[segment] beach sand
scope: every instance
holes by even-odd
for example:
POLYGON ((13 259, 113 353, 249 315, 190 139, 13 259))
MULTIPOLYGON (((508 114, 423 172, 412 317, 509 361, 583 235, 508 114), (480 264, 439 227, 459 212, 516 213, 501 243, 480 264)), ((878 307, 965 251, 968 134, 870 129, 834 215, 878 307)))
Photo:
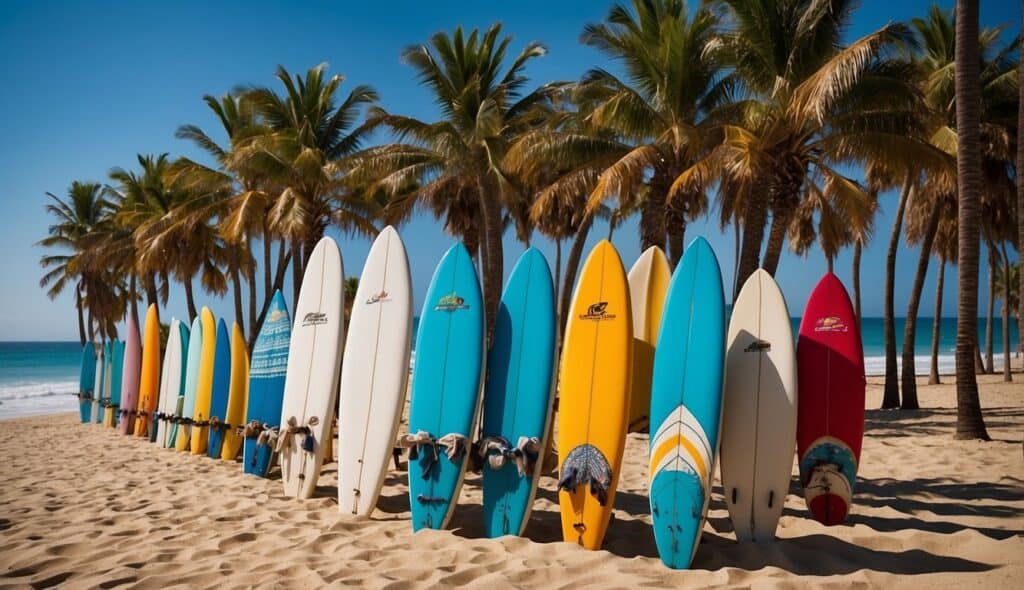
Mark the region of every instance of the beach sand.
MULTIPOLYGON (((283 498, 281 481, 244 476, 240 466, 155 448, 150 443, 95 426, 80 425, 73 413, 0 421, 0 585, 102 587, 133 584, 140 587, 281 585, 309 588, 327 584, 403 588, 467 585, 478 587, 563 587, 834 586, 1024 588, 1024 467, 1021 439, 1024 428, 1024 374, 1012 385, 1001 384, 999 376, 983 376, 982 402, 993 442, 953 441, 955 390, 951 384, 921 387, 921 412, 870 411, 853 512, 846 526, 827 528, 809 519, 794 480, 774 544, 738 545, 717 484, 703 538, 691 571, 670 571, 658 560, 652 533, 646 489, 647 436, 629 435, 624 469, 605 551, 589 552, 562 542, 554 477, 543 477, 526 538, 481 539, 481 476, 469 475, 449 531, 411 532, 405 471, 392 471, 372 519, 353 520, 337 512, 335 464, 327 464, 316 498, 303 502, 283 498)), ((877 408, 881 398, 880 378, 870 378, 868 408, 877 408)))

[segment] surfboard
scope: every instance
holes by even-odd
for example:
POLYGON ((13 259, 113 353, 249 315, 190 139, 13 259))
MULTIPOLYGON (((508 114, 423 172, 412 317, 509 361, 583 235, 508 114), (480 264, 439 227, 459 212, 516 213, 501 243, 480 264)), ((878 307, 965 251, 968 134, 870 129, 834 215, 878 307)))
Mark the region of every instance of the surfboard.
POLYGON ((456 504, 464 477, 470 440, 475 433, 474 423, 478 412, 483 364, 484 334, 484 311, 481 290, 472 259, 464 246, 460 243, 449 248, 434 271, 420 316, 416 345, 416 356, 412 379, 408 435, 402 437, 403 445, 409 446, 409 488, 413 531, 428 528, 441 529, 446 527, 456 504))
POLYGON ((806 503, 814 519, 827 525, 842 524, 849 513, 859 464, 864 425, 865 391, 864 361, 859 325, 845 288, 835 274, 827 273, 812 292, 805 308, 799 332, 797 351, 800 393, 797 432, 797 451, 801 484, 806 503))
POLYGON ((698 237, 687 248, 673 276, 668 291, 654 358, 650 410, 652 430, 649 446, 649 494, 656 544, 663 564, 675 569, 688 569, 697 550, 706 516, 714 472, 722 410, 725 346, 725 303, 720 266, 707 240, 698 237))
POLYGON ((107 409, 110 403, 113 363, 114 349, 114 341, 106 341, 103 346, 103 372, 102 387, 99 394, 98 400, 99 404, 95 418, 95 423, 102 424, 105 419, 107 409))
POLYGON ((412 300, 410 271, 404 245, 395 229, 389 226, 382 230, 370 248, 359 283, 349 321, 340 382, 338 424, 338 477, 339 509, 342 513, 366 516, 373 511, 386 475, 406 398, 412 326, 412 300))
POLYGON ((254 345, 249 374, 249 394, 245 417, 246 422, 243 449, 243 472, 266 478, 273 461, 275 451, 266 439, 266 431, 274 432, 279 428, 284 391, 284 385, 288 362, 291 327, 291 322, 284 299, 280 291, 275 291, 267 310, 264 321, 254 345))
POLYGON ((651 394, 653 362, 665 300, 672 274, 668 261, 663 251, 658 246, 652 246, 643 252, 627 275, 629 285, 633 324, 633 361, 629 424, 629 432, 646 432, 650 424, 649 417, 651 394))
POLYGON ((231 367, 228 402, 225 417, 224 439, 220 459, 233 462, 237 458, 242 445, 243 438, 237 431, 244 426, 246 407, 248 396, 249 360, 247 344, 241 327, 236 321, 232 326, 231 349, 231 367))
POLYGON ((183 388, 183 367, 188 344, 188 329, 178 320, 173 317, 169 327, 167 344, 162 366, 158 411, 155 418, 156 430, 156 442, 160 448, 168 447, 172 424, 170 419, 174 417, 179 398, 183 388))
POLYGON ((127 318, 124 359, 123 363, 121 397, 119 408, 120 420, 118 426, 119 432, 126 435, 134 431, 134 420, 138 397, 140 381, 141 346, 138 324, 133 314, 129 313, 127 318))
POLYGON ((186 363, 186 369, 183 394, 180 407, 176 409, 177 421, 172 421, 171 433, 168 444, 173 444, 176 451, 182 452, 190 449, 193 415, 197 393, 204 340, 203 335, 204 328, 201 316, 196 316, 193 320, 190 331, 186 363))
POLYGON ((223 445, 229 392, 232 369, 231 340, 225 321, 222 317, 217 323, 215 353, 211 394, 209 435, 207 449, 207 455, 211 458, 219 459, 223 450, 223 445))
POLYGON ((559 454, 559 499, 564 540, 594 550, 600 549, 610 520, 615 493, 621 472, 630 405, 633 326, 628 282, 620 257, 610 242, 603 240, 592 249, 585 263, 576 286, 569 312, 563 347, 559 381, 560 404, 558 444, 559 454))
POLYGON ((522 534, 529 519, 540 473, 541 459, 551 414, 555 353, 555 304, 553 283, 547 261, 537 248, 529 248, 521 257, 513 269, 502 296, 497 313, 492 345, 487 357, 487 374, 485 386, 482 436, 480 450, 483 460, 483 509, 485 534, 490 537, 522 534))
POLYGON ((105 360, 106 346, 106 342, 102 342, 97 345, 95 361, 95 379, 89 415, 89 422, 94 424, 98 422, 102 413, 102 394, 104 387, 104 381, 106 369, 105 360))
POLYGON ((278 443, 279 457, 285 494, 300 499, 310 498, 315 489, 324 455, 324 442, 331 428, 338 388, 338 375, 341 359, 341 347, 344 331, 344 300, 342 259, 336 243, 328 236, 318 242, 307 264, 296 308, 294 325, 292 330, 282 409, 282 425, 278 443))
POLYGON ((88 342, 83 345, 80 363, 80 374, 78 398, 79 399, 80 421, 84 424, 89 422, 91 414, 92 404, 92 400, 95 384, 95 374, 96 358, 95 351, 96 345, 92 342, 88 342))
POLYGON ((134 429, 135 436, 142 437, 148 437, 152 424, 152 417, 155 412, 159 396, 160 376, 160 330, 157 312, 155 304, 151 304, 147 311, 143 333, 142 361, 141 368, 139 390, 134 429))
POLYGON ((788 490, 793 463, 796 428, 797 394, 796 354, 788 310, 782 293, 774 279, 764 269, 758 269, 746 281, 733 305, 727 339, 726 383, 721 450, 721 475, 727 507, 739 542, 764 542, 773 540, 788 490))
POLYGON ((213 380, 217 343, 217 322, 211 311, 207 307, 203 307, 200 313, 203 337, 195 399, 192 415, 192 425, 189 442, 191 454, 196 455, 205 454, 207 448, 209 432, 209 422, 213 391, 213 380))
POLYGON ((115 428, 118 423, 123 374, 125 345, 124 341, 116 340, 112 342, 113 357, 110 384, 110 394, 109 403, 104 412, 104 426, 111 428, 115 428))

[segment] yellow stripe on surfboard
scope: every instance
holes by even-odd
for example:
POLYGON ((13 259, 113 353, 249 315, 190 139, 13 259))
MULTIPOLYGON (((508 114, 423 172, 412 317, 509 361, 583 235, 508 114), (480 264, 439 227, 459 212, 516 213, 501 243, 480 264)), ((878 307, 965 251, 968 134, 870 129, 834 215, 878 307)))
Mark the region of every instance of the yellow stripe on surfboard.
POLYGON ((232 327, 231 350, 231 368, 229 394, 225 420, 231 426, 224 434, 221 457, 224 460, 232 461, 236 459, 244 439, 235 433, 235 427, 242 426, 245 420, 248 396, 249 359, 247 345, 241 328, 236 321, 232 327))
MULTIPOLYGON (((203 339, 195 405, 192 419, 197 423, 209 420, 212 400, 212 390, 216 343, 216 322, 212 313, 207 307, 203 307, 201 313, 203 339)), ((200 455, 206 452, 209 433, 209 426, 197 426, 193 425, 190 443, 192 455, 200 455)))

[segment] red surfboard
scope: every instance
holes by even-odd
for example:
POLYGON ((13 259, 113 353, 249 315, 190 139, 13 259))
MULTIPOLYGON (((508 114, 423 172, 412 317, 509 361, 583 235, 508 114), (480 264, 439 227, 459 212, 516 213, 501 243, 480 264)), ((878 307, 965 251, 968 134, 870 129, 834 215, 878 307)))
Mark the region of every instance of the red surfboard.
POLYGON ((801 484, 808 507, 814 519, 828 526, 843 523, 850 509, 863 439, 865 400, 865 379, 863 351, 859 327, 849 296, 839 279, 829 272, 818 283, 807 302, 801 323, 797 348, 798 374, 798 410, 797 447, 801 484))

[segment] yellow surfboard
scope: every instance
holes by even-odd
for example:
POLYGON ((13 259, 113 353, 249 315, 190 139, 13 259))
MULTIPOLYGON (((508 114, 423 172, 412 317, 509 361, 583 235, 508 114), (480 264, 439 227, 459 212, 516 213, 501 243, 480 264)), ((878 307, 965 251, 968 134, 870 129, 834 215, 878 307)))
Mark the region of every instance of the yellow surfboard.
POLYGON ((134 424, 134 435, 140 437, 148 436, 153 414, 156 409, 159 393, 160 365, 160 330, 157 312, 155 304, 151 304, 147 311, 144 328, 142 358, 136 418, 134 424))
POLYGON ((560 395, 558 425, 559 471, 559 497, 564 539, 590 549, 600 549, 611 515, 615 492, 622 467, 628 418, 631 381, 633 328, 629 289, 625 272, 617 251, 607 240, 603 240, 591 252, 580 275, 569 311, 561 362, 559 384, 560 395))
POLYGON ((190 444, 192 455, 205 454, 209 435, 208 421, 212 398, 213 373, 216 347, 216 322, 212 313, 206 306, 201 309, 201 318, 203 339, 195 405, 193 415, 194 424, 192 428, 190 444))
POLYGON ((659 332, 665 300, 671 278, 671 271, 667 258, 660 248, 653 246, 645 251, 630 270, 628 276, 633 322, 633 362, 629 425, 629 432, 643 432, 648 429, 654 352, 659 332))
POLYGON ((225 431, 221 454, 222 460, 235 461, 243 443, 244 439, 235 433, 235 428, 244 426, 248 396, 249 359, 246 341, 241 327, 235 322, 232 329, 231 350, 231 371, 228 403, 225 420, 229 428, 225 431))

